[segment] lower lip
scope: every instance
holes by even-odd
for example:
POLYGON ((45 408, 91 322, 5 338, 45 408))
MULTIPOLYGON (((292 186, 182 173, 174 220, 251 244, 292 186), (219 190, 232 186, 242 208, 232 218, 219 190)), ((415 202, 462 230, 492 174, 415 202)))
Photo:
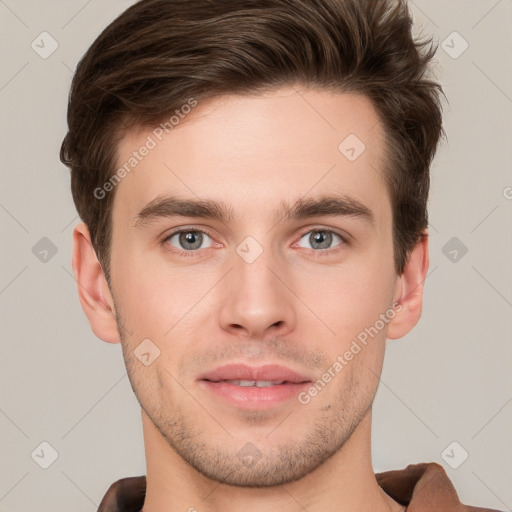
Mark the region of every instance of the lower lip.
POLYGON ((274 407, 292 399, 296 399, 300 392, 307 388, 311 383, 307 382, 299 383, 286 383, 269 387, 243 386, 234 385, 224 381, 216 382, 205 380, 201 380, 202 385, 209 391, 219 396, 232 405, 242 408, 251 409, 266 409, 274 407))

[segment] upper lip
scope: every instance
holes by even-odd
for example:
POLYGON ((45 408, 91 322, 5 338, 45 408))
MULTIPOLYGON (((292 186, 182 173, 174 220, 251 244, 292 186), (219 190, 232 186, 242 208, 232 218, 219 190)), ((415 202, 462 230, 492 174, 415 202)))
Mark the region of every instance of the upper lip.
POLYGON ((244 364, 227 364, 214 369, 199 376, 197 380, 208 380, 216 382, 224 380, 239 380, 262 381, 284 381, 294 383, 310 382, 311 378, 292 369, 276 364, 269 364, 256 367, 252 367, 244 364))

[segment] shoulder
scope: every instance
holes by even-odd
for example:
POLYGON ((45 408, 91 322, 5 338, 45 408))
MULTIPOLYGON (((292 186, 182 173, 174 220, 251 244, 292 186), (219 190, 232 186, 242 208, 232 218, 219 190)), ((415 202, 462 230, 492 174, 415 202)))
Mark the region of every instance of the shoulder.
POLYGON ((398 502, 409 507, 412 511, 417 510, 442 510, 446 512, 501 512, 494 509, 472 507, 461 503, 456 491, 445 470, 441 465, 434 462, 426 463, 410 464, 404 469, 382 472, 375 475, 378 483, 385 492, 398 502))
POLYGON ((120 479, 111 484, 103 498, 100 504, 97 512, 116 512, 137 511, 141 509, 144 503, 146 488, 146 476, 137 476, 135 477, 128 477, 120 479))

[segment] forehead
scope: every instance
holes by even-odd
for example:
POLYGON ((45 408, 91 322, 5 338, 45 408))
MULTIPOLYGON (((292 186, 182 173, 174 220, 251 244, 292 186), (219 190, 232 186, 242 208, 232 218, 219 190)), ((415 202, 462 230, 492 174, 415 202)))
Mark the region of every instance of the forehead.
POLYGON ((114 218, 132 217, 156 197, 167 194, 190 198, 211 199, 228 203, 234 212, 241 211, 244 215, 262 217, 265 213, 261 205, 282 204, 283 200, 293 200, 321 195, 334 191, 373 205, 377 217, 389 214, 389 200, 383 177, 384 136, 379 118, 369 99, 360 95, 294 87, 285 87, 259 96, 225 96, 198 102, 193 109, 185 109, 189 113, 174 118, 172 130, 164 125, 140 128, 127 133, 119 144, 117 166, 130 170, 116 187, 114 218), (134 166, 126 165, 130 160, 134 166))

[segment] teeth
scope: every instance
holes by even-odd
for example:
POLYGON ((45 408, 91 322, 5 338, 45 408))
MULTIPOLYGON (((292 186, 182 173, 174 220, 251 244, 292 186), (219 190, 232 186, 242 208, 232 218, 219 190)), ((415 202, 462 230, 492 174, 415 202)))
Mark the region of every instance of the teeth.
POLYGON ((226 380, 225 382, 235 385, 245 387, 269 387, 282 384, 286 381, 266 381, 260 380, 256 381, 252 380, 226 380))

